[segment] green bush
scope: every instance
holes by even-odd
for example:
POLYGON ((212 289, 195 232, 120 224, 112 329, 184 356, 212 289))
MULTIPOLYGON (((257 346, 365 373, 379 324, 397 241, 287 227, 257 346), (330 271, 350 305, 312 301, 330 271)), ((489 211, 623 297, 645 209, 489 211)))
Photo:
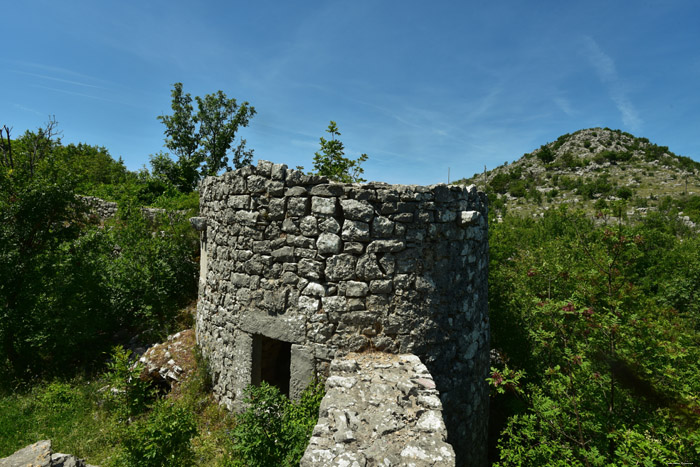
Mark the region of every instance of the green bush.
POLYGON ((126 434, 122 441, 124 450, 117 460, 116 465, 134 467, 164 467, 189 466, 193 465, 193 453, 191 440, 198 432, 193 414, 182 404, 163 399, 155 404, 147 417, 138 419, 128 427, 126 434))
POLYGON ((118 420, 124 420, 142 413, 147 409, 148 405, 153 399, 155 394, 149 383, 139 378, 144 367, 138 362, 133 363, 131 351, 117 345, 112 351, 111 358, 107 365, 108 370, 105 375, 110 390, 106 394, 109 408, 116 416, 118 420))
MULTIPOLYGON (((700 349, 697 345, 700 329, 700 310, 697 292, 700 288, 700 241, 697 236, 675 230, 665 213, 651 213, 638 225, 597 226, 581 214, 562 209, 547 211, 542 219, 505 218, 503 223, 490 223, 489 306, 493 347, 499 350, 511 370, 526 375, 518 381, 517 394, 497 394, 491 406, 507 412, 508 422, 500 428, 499 465, 625 465, 632 460, 643 465, 678 462, 696 462, 700 454, 700 427, 697 416, 700 411, 697 395, 700 391, 700 349)), ((612 211, 624 210, 624 203, 615 202, 612 211)), ((492 376, 492 385, 502 380, 492 376)))
POLYGON ((315 381, 310 384, 303 393, 299 401, 291 401, 275 387, 263 382, 258 386, 248 386, 244 393, 244 403, 248 404, 248 409, 239 416, 237 424, 232 432, 232 456, 227 465, 234 466, 291 466, 299 464, 318 418, 318 411, 323 394, 323 386, 321 382, 315 381))
POLYGON ((617 189, 616 194, 617 197, 625 200, 629 200, 634 194, 634 192, 630 187, 624 186, 617 189))
POLYGON ((537 153, 537 157, 545 164, 551 163, 555 159, 555 155, 548 145, 543 145, 537 153))

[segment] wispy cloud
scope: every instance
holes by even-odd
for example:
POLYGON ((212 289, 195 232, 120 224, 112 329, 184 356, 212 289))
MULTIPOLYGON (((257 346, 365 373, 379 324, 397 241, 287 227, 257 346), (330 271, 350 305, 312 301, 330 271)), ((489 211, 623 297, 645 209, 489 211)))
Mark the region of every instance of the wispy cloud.
POLYGON ((88 75, 66 68, 25 61, 10 61, 16 69, 12 71, 40 77, 62 81, 67 83, 91 87, 102 87, 96 85, 86 84, 90 82, 108 84, 108 81, 88 75), (35 72, 23 71, 27 69, 40 70, 41 74, 35 72))
POLYGON ((568 99, 561 97, 554 97, 554 101, 558 108, 568 116, 574 116, 575 112, 571 105, 570 101, 568 99))
POLYGON ((598 75, 600 80, 607 88, 611 98, 621 114, 622 118, 624 124, 634 130, 638 129, 643 123, 635 107, 629 98, 628 93, 623 81, 619 77, 614 60, 602 50, 596 41, 588 35, 583 38, 584 46, 584 52, 598 75))
POLYGON ((31 113, 40 116, 44 116, 46 115, 34 109, 25 106, 20 104, 14 103, 16 104, 13 104, 14 107, 25 112, 31 113))
POLYGON ((82 87, 86 87, 100 89, 105 89, 100 86, 90 84, 73 80, 69 80, 51 76, 35 73, 27 72, 19 70, 11 70, 12 72, 44 79, 59 82, 73 85, 82 87))

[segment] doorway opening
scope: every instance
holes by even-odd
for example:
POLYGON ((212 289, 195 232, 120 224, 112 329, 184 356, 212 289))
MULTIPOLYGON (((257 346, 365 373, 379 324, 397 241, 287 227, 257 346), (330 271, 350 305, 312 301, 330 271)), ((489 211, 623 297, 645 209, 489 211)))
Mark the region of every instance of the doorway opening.
POLYGON ((289 396, 291 353, 291 343, 286 342, 274 339, 261 335, 253 335, 253 342, 252 375, 252 384, 258 386, 263 381, 278 388, 282 394, 289 396))

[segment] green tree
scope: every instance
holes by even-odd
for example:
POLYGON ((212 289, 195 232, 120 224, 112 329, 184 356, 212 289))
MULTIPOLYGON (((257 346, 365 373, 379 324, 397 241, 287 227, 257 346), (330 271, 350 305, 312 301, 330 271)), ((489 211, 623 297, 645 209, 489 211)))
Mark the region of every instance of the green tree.
POLYGON ((338 130, 336 122, 331 121, 326 132, 330 134, 331 138, 327 140, 323 137, 320 138, 321 151, 315 153, 314 160, 314 168, 316 174, 327 177, 332 180, 346 183, 367 181, 360 176, 364 173, 364 169, 360 167, 360 164, 368 159, 367 154, 362 154, 359 158, 354 160, 344 157, 344 144, 335 137, 342 135, 338 130))
POLYGON ((167 163, 168 155, 160 154, 150 158, 154 174, 168 179, 182 191, 192 191, 201 177, 218 174, 221 170, 231 170, 229 163, 229 153, 232 157, 233 165, 237 168, 251 163, 253 151, 245 148, 246 140, 242 139, 232 150, 238 128, 248 126, 250 119, 256 114, 255 109, 246 101, 239 106, 235 98, 229 99, 221 90, 203 97, 196 96, 197 111, 195 112, 190 93, 183 93, 182 83, 175 83, 171 93, 173 115, 162 115, 157 118, 165 125, 165 146, 178 156, 177 162, 167 163))

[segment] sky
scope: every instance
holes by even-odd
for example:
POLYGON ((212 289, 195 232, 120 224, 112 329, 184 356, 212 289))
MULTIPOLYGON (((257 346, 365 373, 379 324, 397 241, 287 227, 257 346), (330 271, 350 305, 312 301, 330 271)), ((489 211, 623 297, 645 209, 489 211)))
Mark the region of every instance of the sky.
POLYGON ((41 126, 54 114, 65 142, 103 146, 134 171, 148 165, 149 155, 164 151, 164 126, 156 117, 170 113, 172 83, 182 82, 184 91, 198 97, 221 90, 230 98, 253 105, 258 113, 239 133, 256 158, 312 169, 314 153, 331 119, 338 123, 347 157, 370 156, 363 165, 366 180, 425 185, 459 179, 516 159, 565 133, 593 127, 620 129, 669 147, 674 152, 700 161, 700 3, 696 0, 575 1, 523 0, 467 1, 358 0, 348 1, 122 1, 27 0, 3 3, 0 33, 0 125, 10 126, 15 137, 41 126))

